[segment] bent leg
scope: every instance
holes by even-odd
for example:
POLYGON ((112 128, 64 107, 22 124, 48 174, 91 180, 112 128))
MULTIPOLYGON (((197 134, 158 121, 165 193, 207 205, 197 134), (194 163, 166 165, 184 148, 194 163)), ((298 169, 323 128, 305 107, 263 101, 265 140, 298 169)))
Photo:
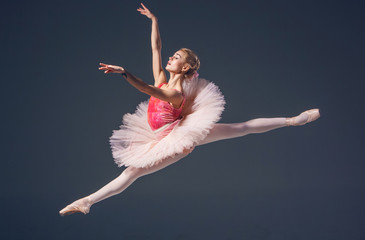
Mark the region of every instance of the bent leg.
POLYGON ((201 145, 221 140, 239 137, 254 133, 261 133, 265 132, 286 126, 287 126, 286 119, 288 118, 257 118, 259 119, 248 120, 250 121, 240 123, 222 124, 221 123, 215 124, 208 135, 199 145, 201 145))
POLYGON ((122 174, 112 181, 93 194, 89 195, 89 197, 92 203, 96 203, 112 196, 120 193, 126 189, 129 186, 137 179, 142 176, 147 175, 162 169, 176 162, 181 159, 187 155, 183 153, 173 157, 167 158, 156 164, 150 167, 142 168, 137 168, 129 166, 122 173, 122 174))

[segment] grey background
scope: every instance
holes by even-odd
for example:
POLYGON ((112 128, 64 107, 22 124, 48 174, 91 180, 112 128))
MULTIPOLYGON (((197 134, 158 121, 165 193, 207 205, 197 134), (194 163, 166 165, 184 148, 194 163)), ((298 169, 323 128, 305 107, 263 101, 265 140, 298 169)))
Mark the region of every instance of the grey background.
POLYGON ((307 109, 319 107, 323 116, 317 121, 301 127, 279 129, 271 132, 218 142, 196 148, 193 153, 181 161, 157 173, 141 178, 123 193, 94 205, 88 215, 58 216, 58 211, 71 202, 93 192, 120 174, 122 170, 113 163, 108 141, 113 129, 118 129, 123 114, 134 111, 138 103, 149 97, 134 89, 118 75, 105 75, 97 69, 99 62, 121 65, 147 82, 152 83, 150 40, 150 20, 136 12, 138 1, 3 1, 1 8, 1 152, 1 239, 271 239, 365 239, 364 144, 364 115, 363 100, 365 24, 365 1, 159 1, 145 1, 146 5, 158 16, 163 44, 163 65, 179 47, 192 48, 201 58, 200 76, 215 82, 225 95, 227 103, 221 122, 238 122, 260 117, 293 116, 307 109))

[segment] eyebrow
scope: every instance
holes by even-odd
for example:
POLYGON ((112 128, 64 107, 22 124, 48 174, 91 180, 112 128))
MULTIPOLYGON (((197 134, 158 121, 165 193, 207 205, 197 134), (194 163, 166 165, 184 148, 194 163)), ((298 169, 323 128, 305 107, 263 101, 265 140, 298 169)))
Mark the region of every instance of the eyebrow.
POLYGON ((181 57, 181 55, 176 53, 176 55, 177 55, 181 57))

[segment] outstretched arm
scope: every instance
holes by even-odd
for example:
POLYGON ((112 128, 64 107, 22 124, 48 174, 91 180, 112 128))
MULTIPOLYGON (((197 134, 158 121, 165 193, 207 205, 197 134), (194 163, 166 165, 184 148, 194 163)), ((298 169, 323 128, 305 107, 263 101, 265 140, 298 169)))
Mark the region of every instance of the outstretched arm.
POLYGON ((138 11, 143 15, 147 16, 148 18, 152 20, 151 42, 152 51, 153 73, 155 81, 155 85, 156 87, 160 84, 166 82, 166 75, 162 67, 161 53, 162 45, 159 30, 157 17, 149 11, 149 9, 144 6, 142 2, 141 4, 143 8, 138 8, 137 11, 138 11))
POLYGON ((180 106, 181 102, 183 101, 183 97, 181 93, 175 90, 171 89, 162 89, 155 86, 149 85, 139 78, 135 76, 127 71, 122 67, 114 65, 110 65, 102 63, 100 63, 100 64, 99 70, 104 70, 104 73, 119 73, 123 75, 123 76, 130 84, 141 92, 145 93, 151 96, 153 96, 164 101, 170 102, 171 103, 175 106, 180 106))

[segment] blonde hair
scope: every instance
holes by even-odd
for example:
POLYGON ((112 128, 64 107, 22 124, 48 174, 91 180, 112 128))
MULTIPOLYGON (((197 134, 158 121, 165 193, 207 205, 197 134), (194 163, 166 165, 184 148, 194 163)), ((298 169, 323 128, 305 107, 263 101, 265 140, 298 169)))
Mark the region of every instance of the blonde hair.
POLYGON ((185 59, 187 63, 188 63, 190 67, 188 71, 187 71, 185 75, 187 78, 191 78, 198 70, 200 66, 200 61, 197 55, 191 50, 187 48, 181 48, 180 51, 183 51, 186 55, 185 59))

